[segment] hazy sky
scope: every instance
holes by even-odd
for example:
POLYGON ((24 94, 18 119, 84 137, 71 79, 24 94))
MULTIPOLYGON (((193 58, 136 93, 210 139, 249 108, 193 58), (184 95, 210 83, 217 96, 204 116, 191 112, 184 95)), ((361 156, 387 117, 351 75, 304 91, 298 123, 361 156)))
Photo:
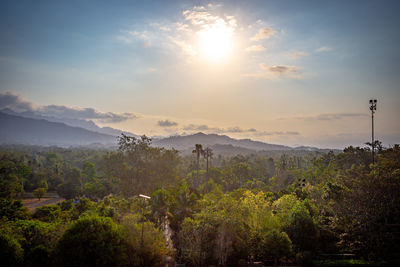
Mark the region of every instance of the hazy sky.
POLYGON ((376 137, 386 144, 400 143, 400 1, 171 1, 0 1, 0 108, 11 108, 18 111, 31 110, 48 115, 91 119, 100 124, 151 136, 201 132, 225 134, 237 138, 247 138, 288 145, 307 145, 342 148, 349 145, 361 145, 370 140, 369 98, 377 98, 376 137))

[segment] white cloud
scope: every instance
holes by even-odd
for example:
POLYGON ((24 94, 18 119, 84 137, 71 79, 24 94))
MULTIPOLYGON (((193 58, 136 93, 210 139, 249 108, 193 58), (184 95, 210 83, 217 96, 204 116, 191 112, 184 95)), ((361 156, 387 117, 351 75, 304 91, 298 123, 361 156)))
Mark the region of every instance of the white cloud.
POLYGON ((317 120, 324 121, 339 120, 349 118, 365 117, 370 115, 364 113, 323 113, 325 114, 320 114, 313 116, 303 116, 295 117, 295 119, 304 120, 317 120))
POLYGON ((196 56, 198 53, 196 49, 190 44, 183 40, 182 40, 171 38, 171 41, 176 45, 181 48, 182 51, 186 54, 190 56, 196 56))
POLYGON ((333 50, 333 48, 331 48, 333 47, 323 46, 319 48, 315 51, 320 52, 328 52, 333 50))
POLYGON ((250 39, 253 41, 258 41, 263 39, 267 39, 274 35, 277 32, 274 29, 270 28, 263 28, 259 30, 257 34, 256 34, 250 39))
POLYGON ((263 51, 265 50, 264 46, 260 45, 253 45, 251 46, 246 48, 245 51, 247 52, 251 52, 255 51, 253 52, 263 51))
POLYGON ((131 30, 129 31, 123 30, 116 38, 118 41, 124 44, 131 44, 138 41, 142 42, 143 46, 147 48, 151 46, 152 42, 151 41, 152 37, 152 33, 148 31, 141 31, 131 30))
POLYGON ((297 52, 292 52, 287 54, 287 56, 291 58, 296 59, 308 56, 310 56, 310 53, 302 51, 295 51, 297 52))

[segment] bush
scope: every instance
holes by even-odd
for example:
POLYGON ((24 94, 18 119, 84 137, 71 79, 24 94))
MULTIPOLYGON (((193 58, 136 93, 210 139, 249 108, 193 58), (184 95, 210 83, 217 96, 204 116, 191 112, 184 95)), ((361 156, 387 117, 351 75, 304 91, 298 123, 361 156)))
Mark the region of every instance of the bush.
POLYGON ((122 222, 122 226, 124 230, 125 238, 127 246, 129 258, 129 266, 157 266, 161 264, 164 257, 168 252, 165 239, 162 231, 158 229, 150 222, 139 222, 139 217, 130 215, 123 218, 122 222), (143 226, 143 240, 141 235, 142 231, 143 226))
POLYGON ((286 233, 284 232, 280 232, 276 230, 272 230, 272 231, 267 232, 264 238, 261 243, 263 247, 263 253, 264 259, 267 259, 271 257, 275 260, 275 266, 281 258, 286 257, 290 255, 292 250, 292 243, 290 239, 286 233))
POLYGON ((73 200, 71 199, 67 200, 66 200, 62 202, 61 201, 60 207, 62 211, 68 211, 72 209, 73 205, 73 200))
POLYGON ((126 264, 126 251, 123 240, 123 233, 121 228, 109 218, 96 216, 92 217, 84 217, 74 222, 71 226, 63 235, 58 242, 56 250, 57 262, 59 266, 122 266, 126 264))
POLYGON ((313 256, 312 252, 308 251, 303 251, 296 254, 296 262, 301 266, 313 266, 313 256))
POLYGON ((39 220, 47 222, 52 222, 56 220, 60 217, 61 211, 60 207, 57 205, 46 205, 48 206, 43 206, 36 209, 35 213, 33 214, 33 218, 39 219, 39 220))
POLYGON ((29 220, 19 220, 14 223, 13 227, 15 227, 15 234, 21 237, 21 245, 24 250, 24 266, 43 266, 50 265, 50 255, 55 245, 60 233, 60 229, 57 228, 55 224, 49 223, 44 222, 36 220, 35 221, 29 220))
POLYGON ((29 218, 30 214, 27 208, 23 206, 22 202, 19 200, 14 200, 7 198, 0 198, 0 219, 4 217, 8 220, 11 221, 21 219, 25 219, 29 218))
POLYGON ((0 233, 0 263, 4 266, 18 266, 21 261, 22 263, 23 257, 23 250, 17 240, 12 237, 11 236, 4 233, 0 233))

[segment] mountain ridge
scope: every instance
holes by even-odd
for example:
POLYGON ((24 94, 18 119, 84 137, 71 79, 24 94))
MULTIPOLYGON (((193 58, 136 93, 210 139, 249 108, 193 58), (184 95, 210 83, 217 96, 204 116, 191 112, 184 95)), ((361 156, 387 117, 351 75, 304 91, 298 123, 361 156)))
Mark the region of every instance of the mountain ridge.
MULTIPOLYGON (((106 134, 88 130, 84 128, 71 126, 60 122, 54 122, 43 119, 37 119, 7 114, 0 111, 0 144, 16 144, 70 146, 89 146, 94 145, 107 148, 116 148, 117 144, 117 135, 106 134)), ((152 146, 178 150, 185 154, 191 153, 195 144, 202 144, 204 148, 209 147, 213 149, 215 153, 226 154, 242 153, 247 154, 256 153, 264 151, 292 151, 296 150, 301 151, 328 151, 330 150, 304 146, 296 147, 291 147, 283 145, 271 144, 259 141, 255 141, 248 138, 244 139, 235 139, 226 135, 212 134, 207 134, 199 132, 191 135, 178 135, 153 139, 152 146)), ((122 131, 121 132, 137 138, 140 136, 122 131)))
POLYGON ((122 133, 132 136, 139 137, 139 136, 129 132, 121 130, 106 126, 102 127, 99 126, 91 120, 76 119, 70 118, 58 117, 44 116, 40 114, 31 111, 19 112, 14 111, 7 108, 0 110, 0 112, 5 113, 11 115, 17 116, 34 119, 42 119, 46 120, 50 122, 54 122, 63 123, 69 126, 75 127, 79 127, 87 130, 110 135, 118 136, 122 133))
POLYGON ((106 145, 116 145, 116 137, 114 136, 91 131, 83 128, 70 126, 63 123, 56 122, 52 122, 42 119, 35 119, 12 115, 0 112, 0 144, 18 144, 41 145, 75 146, 88 145, 95 143, 100 143, 106 145))

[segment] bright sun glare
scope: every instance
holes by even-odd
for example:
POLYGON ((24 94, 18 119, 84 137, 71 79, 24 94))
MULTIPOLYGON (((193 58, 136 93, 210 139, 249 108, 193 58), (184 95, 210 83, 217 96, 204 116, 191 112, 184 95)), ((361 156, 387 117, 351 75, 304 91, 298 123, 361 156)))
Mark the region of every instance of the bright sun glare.
POLYGON ((199 37, 199 46, 201 53, 206 59, 214 61, 220 61, 226 57, 231 52, 233 45, 233 29, 225 24, 223 22, 222 24, 216 23, 217 24, 206 25, 206 27, 202 30, 197 33, 199 37))

